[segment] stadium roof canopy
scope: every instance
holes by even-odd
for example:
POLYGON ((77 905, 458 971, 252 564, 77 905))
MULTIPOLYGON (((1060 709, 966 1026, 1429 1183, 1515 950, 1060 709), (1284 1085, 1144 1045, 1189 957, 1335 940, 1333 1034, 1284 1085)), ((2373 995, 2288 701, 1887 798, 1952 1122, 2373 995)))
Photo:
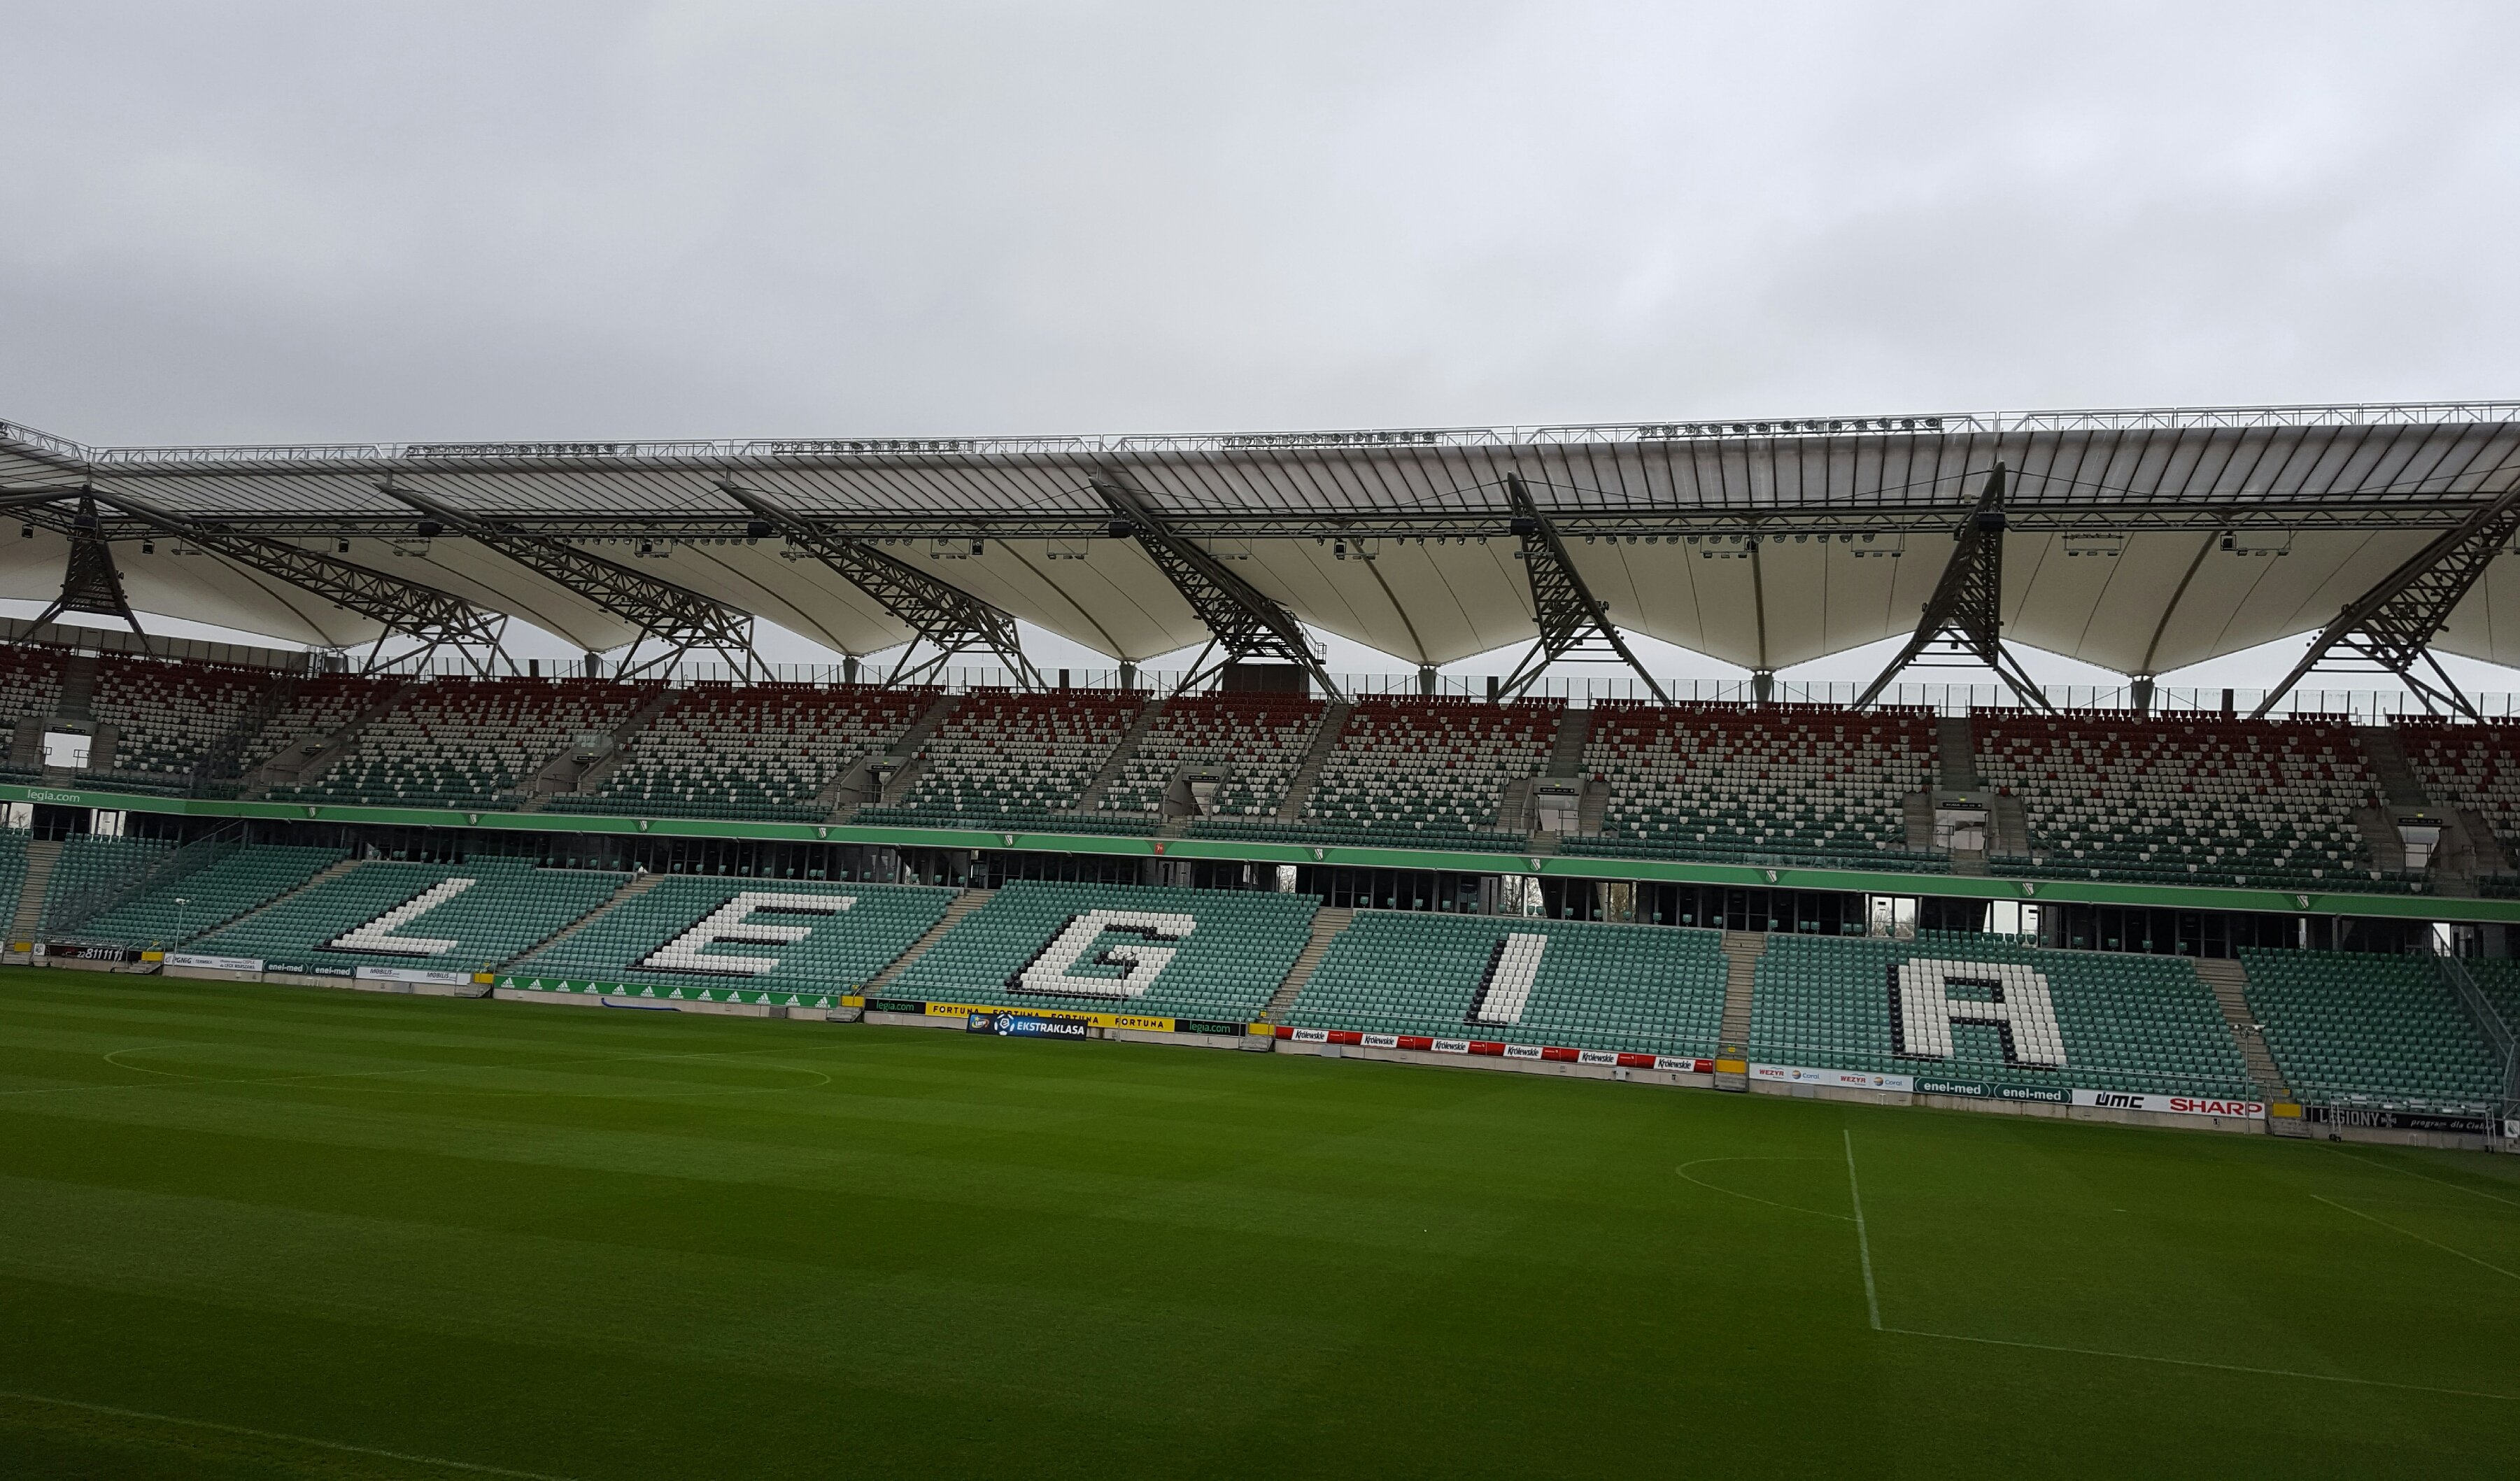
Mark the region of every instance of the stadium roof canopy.
MULTIPOLYGON (((0 494, 22 509, 35 535, 0 545, 0 595, 45 601, 59 595, 74 536, 105 539, 135 608, 314 645, 358 646, 382 629, 367 607, 236 553, 283 545, 520 618, 594 651, 631 643, 644 620, 605 571, 764 618, 847 653, 870 654, 912 639, 902 604, 815 553, 838 545, 878 550, 936 583, 1118 658, 1139 660, 1203 643, 1213 625, 1153 534, 1187 547, 1305 623, 1418 663, 1440 664, 1533 640, 1536 597, 1512 479, 1617 627, 1769 671, 1912 631, 1994 468, 2007 467, 2000 572, 2004 638, 2131 674, 2153 674, 2321 627, 2431 544, 2520 485, 2520 403, 1917 415, 1626 425, 1158 436, 440 443, 223 447, 92 448, 0 422, 0 494)), ((2520 584, 2502 532, 2432 636, 2443 651, 2520 664, 2520 584)))

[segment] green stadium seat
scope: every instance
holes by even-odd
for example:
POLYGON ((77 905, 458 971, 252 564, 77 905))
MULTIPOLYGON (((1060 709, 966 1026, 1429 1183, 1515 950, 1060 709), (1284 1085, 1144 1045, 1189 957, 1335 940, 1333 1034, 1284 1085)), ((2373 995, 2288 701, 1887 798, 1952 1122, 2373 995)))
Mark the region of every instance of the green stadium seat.
POLYGON ((1691 928, 1621 925, 1512 917, 1459 917, 1411 912, 1360 911, 1331 943, 1283 1020, 1298 1027, 1697 1057, 1713 1055, 1721 1029, 1727 967, 1718 931, 1691 928))
POLYGON ((263 959, 269 970, 349 970, 363 965, 451 970, 485 970, 527 951, 609 900, 627 876, 617 873, 542 869, 520 860, 486 859, 452 865, 372 861, 309 887, 283 902, 196 941, 192 949, 205 954, 263 959), (472 882, 448 893, 442 902, 389 934, 393 940, 448 942, 443 948, 342 950, 329 944, 443 885, 464 879, 472 882))
POLYGON ((704 989, 729 987, 824 993, 854 992, 894 961, 941 919, 957 892, 944 887, 666 875, 573 933, 511 966, 507 975, 584 979, 704 989), (696 928, 719 915, 728 938, 713 944, 684 940, 696 928), (739 904, 749 908, 740 922, 729 909, 739 904))
MULTIPOLYGON (((2292 1091, 2310 1100, 2361 1106, 2476 1112, 2499 1100, 2502 1078, 2484 1038, 2428 956, 2245 949, 2248 1005, 2262 1023, 2267 1047, 2292 1091)), ((2488 965, 2485 971, 2499 992, 2508 968, 2488 965)))

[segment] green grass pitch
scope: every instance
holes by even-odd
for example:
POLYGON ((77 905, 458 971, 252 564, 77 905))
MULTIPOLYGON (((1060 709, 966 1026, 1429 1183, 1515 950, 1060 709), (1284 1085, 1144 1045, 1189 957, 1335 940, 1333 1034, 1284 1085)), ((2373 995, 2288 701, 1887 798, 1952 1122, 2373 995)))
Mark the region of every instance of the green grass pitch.
POLYGON ((2520 1168, 2501 1159, 1317 1059, 16 970, 0 972, 0 1476, 1375 1476, 1748 1474, 2511 1477, 2520 1465, 2520 1168))

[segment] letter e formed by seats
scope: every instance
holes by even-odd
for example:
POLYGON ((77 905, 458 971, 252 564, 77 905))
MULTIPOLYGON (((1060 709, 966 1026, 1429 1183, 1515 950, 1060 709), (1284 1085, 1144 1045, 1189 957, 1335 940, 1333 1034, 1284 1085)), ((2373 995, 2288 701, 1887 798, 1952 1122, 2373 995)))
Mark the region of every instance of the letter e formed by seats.
POLYGON ((722 942, 754 945, 789 945, 806 937, 813 924, 778 924, 752 919, 764 913, 829 918, 854 906, 856 896, 744 890, 638 963, 636 969, 720 975, 762 976, 780 966, 780 957, 707 953, 704 948, 722 942))

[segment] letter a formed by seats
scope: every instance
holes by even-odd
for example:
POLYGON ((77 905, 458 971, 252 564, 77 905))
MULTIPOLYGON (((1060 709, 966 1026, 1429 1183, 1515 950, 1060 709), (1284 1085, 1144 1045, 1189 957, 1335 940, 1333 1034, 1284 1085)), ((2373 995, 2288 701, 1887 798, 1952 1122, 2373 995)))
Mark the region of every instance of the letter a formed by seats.
POLYGON ((1919 959, 1896 965, 1889 971, 1895 1052, 1903 1057, 1948 1059, 1954 1055, 1954 1022, 1991 1023, 1998 1027, 2006 1063, 2041 1068, 2064 1068, 2067 1056, 2045 975, 2024 965, 1919 959), (1952 997, 1949 990, 1956 982, 1990 990, 1989 999, 1952 997))
POLYGON ((1053 995, 1126 998, 1143 997, 1176 955, 1179 947, 1157 943, 1182 941, 1195 931, 1195 918, 1186 914, 1097 909, 1073 916, 1056 937, 1008 983, 1010 990, 1053 995), (1113 976, 1082 976, 1072 974, 1081 964, 1119 968, 1113 976), (1107 934, 1141 938, 1114 942, 1093 950, 1107 934))
POLYGON ((636 969, 724 975, 760 976, 778 969, 780 957, 708 953, 703 949, 720 942, 753 945, 789 945, 805 938, 814 928, 812 924, 776 924, 750 919, 759 912, 830 918, 853 907, 858 897, 768 891, 743 891, 636 964, 636 969))

